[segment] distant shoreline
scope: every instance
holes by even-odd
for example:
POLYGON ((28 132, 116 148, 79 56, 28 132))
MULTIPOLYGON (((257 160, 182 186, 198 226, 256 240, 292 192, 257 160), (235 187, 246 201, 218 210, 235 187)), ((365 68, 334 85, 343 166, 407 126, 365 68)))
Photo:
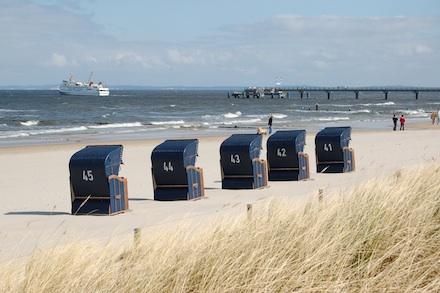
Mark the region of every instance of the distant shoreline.
MULTIPOLYGON (((232 126, 228 127, 205 130, 172 130, 148 132, 137 132, 122 134, 102 134, 98 135, 86 134, 78 134, 66 136, 52 137, 29 137, 10 139, 0 139, 0 148, 9 148, 25 146, 31 147, 34 146, 57 145, 70 145, 78 143, 98 144, 107 143, 112 143, 119 144, 126 141, 146 141, 187 138, 216 137, 227 137, 235 133, 256 133, 259 127, 237 127, 232 126)), ((349 123, 340 126, 352 126, 352 132, 392 132, 392 123, 385 123, 381 122, 369 123, 356 122, 354 123, 349 123)), ((440 131, 440 125, 432 125, 430 120, 426 122, 420 122, 426 119, 418 119, 414 122, 409 122, 405 124, 407 131, 430 130, 435 130, 440 131)), ((273 131, 282 130, 306 129, 307 133, 315 134, 326 127, 335 125, 328 125, 324 124, 320 125, 304 125, 304 127, 298 127, 286 128, 278 126, 274 123, 273 131)))

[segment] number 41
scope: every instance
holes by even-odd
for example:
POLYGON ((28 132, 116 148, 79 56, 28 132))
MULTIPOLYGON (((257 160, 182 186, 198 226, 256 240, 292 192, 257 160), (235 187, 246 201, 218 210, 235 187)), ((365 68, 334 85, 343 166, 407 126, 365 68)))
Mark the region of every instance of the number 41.
POLYGON ((332 147, 331 143, 327 144, 324 144, 324 149, 325 151, 329 151, 332 152, 332 147))

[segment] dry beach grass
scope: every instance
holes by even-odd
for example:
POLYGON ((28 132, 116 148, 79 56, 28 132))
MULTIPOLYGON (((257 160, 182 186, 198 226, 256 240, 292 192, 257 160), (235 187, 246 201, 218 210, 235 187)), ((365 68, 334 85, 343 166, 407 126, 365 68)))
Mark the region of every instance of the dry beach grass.
POLYGON ((417 168, 402 169, 387 177, 367 181, 349 191, 333 191, 320 200, 312 194, 306 204, 299 208, 281 194, 277 198, 253 208, 252 213, 206 220, 195 226, 193 221, 182 221, 175 227, 151 229, 144 233, 138 243, 133 244, 131 239, 104 242, 96 240, 79 241, 48 250, 36 251, 22 260, 3 264, 0 268, 0 291, 7 292, 263 292, 438 292, 440 287, 440 165, 436 161, 417 168))

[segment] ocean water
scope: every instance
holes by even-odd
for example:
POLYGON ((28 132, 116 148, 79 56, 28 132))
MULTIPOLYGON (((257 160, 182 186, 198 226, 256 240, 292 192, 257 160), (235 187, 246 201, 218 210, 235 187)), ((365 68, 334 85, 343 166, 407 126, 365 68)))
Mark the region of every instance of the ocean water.
POLYGON ((191 136, 226 135, 239 132, 246 133, 255 133, 258 127, 266 127, 269 114, 274 116, 273 129, 303 129, 314 132, 329 126, 350 126, 354 129, 392 129, 392 114, 404 115, 408 122, 429 122, 430 113, 440 107, 440 93, 420 93, 417 101, 414 93, 390 92, 386 101, 384 93, 361 93, 357 100, 354 93, 332 93, 330 100, 325 93, 314 93, 301 99, 298 92, 292 92, 290 98, 273 99, 268 96, 259 99, 229 98, 227 90, 112 90, 109 97, 94 97, 62 96, 55 90, 17 90, 7 91, 0 91, 0 146, 54 143, 83 140, 94 141, 109 139, 167 138, 191 136))

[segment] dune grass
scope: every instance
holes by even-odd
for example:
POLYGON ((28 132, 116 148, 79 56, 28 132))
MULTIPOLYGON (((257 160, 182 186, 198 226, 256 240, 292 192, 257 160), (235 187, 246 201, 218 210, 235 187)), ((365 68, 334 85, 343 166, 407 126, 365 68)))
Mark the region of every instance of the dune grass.
POLYGON ((440 164, 432 164, 421 168, 399 171, 387 178, 372 180, 353 190, 324 195, 323 202, 312 196, 306 206, 300 209, 287 199, 274 199, 266 204, 253 208, 252 217, 248 217, 243 210, 243 216, 219 219, 215 222, 182 223, 172 229, 147 230, 137 246, 127 239, 125 243, 119 241, 77 243, 49 251, 36 252, 25 261, 25 265, 3 264, 0 268, 0 291, 7 292, 296 292, 440 292, 440 164))

